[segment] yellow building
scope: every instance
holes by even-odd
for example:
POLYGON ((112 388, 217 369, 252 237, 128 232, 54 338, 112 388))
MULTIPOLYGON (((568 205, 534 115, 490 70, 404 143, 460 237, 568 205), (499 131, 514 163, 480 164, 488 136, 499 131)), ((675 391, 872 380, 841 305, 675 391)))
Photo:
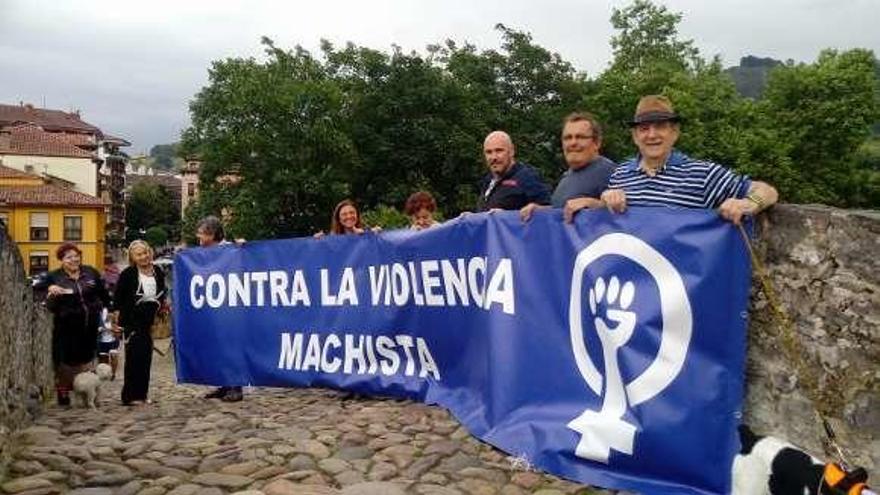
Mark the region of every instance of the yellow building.
POLYGON ((82 264, 102 270, 104 265, 105 211, 107 205, 99 198, 48 183, 41 177, 0 165, 0 220, 6 227, 11 238, 17 243, 23 260, 30 275, 58 268, 61 262, 55 257, 55 251, 63 242, 74 242, 83 252, 82 264))

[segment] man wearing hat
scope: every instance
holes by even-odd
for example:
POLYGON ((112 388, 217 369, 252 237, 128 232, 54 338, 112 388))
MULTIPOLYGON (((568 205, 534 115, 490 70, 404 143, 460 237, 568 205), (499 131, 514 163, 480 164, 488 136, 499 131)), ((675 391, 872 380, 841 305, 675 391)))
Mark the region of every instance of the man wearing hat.
POLYGON ((633 140, 640 153, 631 161, 621 164, 610 177, 608 189, 602 193, 601 198, 609 209, 616 212, 622 212, 629 206, 671 206, 718 209, 720 216, 738 225, 744 216, 753 215, 777 202, 778 192, 767 183, 752 180, 715 163, 692 159, 673 148, 680 134, 679 124, 680 118, 674 111, 670 100, 663 96, 651 95, 640 99, 633 119, 630 123, 633 140))
MULTIPOLYGON (((598 198, 607 187, 609 177, 617 165, 599 153, 602 143, 602 128, 595 116, 586 112, 575 112, 564 118, 561 139, 562 149, 568 169, 564 172, 551 197, 551 207, 563 209, 563 217, 566 222, 572 222, 574 213, 586 208, 600 208, 605 205, 598 198)), ((528 221, 535 209, 542 207, 535 203, 530 203, 520 210, 522 221, 528 221)))

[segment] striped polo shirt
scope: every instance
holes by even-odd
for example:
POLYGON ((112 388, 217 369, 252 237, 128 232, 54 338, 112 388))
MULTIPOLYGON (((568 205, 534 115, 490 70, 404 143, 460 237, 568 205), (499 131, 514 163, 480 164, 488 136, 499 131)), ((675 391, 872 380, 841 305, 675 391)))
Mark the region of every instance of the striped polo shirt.
POLYGON ((719 207, 726 199, 746 197, 751 185, 751 180, 746 176, 740 175, 716 163, 694 160, 674 149, 664 166, 652 177, 646 174, 639 166, 641 157, 637 156, 633 159, 618 166, 609 179, 609 189, 621 189, 625 192, 627 205, 632 206, 673 206, 713 209, 719 207))

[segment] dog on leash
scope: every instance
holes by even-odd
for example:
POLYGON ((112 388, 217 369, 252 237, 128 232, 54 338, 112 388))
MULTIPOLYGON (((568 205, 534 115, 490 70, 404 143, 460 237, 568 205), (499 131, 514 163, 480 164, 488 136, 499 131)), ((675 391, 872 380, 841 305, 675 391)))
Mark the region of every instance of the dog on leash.
POLYGON ((833 495, 854 493, 865 495, 874 493, 864 485, 867 476, 864 470, 858 470, 848 473, 836 468, 832 469, 826 464, 796 447, 778 438, 756 435, 748 426, 740 425, 739 430, 742 451, 735 458, 733 466, 733 495, 833 495))
POLYGON ((76 375, 73 382, 74 402, 75 404, 78 398, 84 408, 95 409, 97 406, 101 382, 110 380, 113 374, 111 366, 105 363, 97 364, 95 371, 85 371, 76 375))

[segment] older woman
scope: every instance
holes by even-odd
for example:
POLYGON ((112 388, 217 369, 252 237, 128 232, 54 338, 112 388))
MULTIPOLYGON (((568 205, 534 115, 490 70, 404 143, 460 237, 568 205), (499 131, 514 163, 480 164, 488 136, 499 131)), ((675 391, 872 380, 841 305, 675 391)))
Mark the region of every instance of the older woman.
POLYGON ((147 402, 153 345, 150 329, 157 313, 165 300, 166 292, 163 272, 153 265, 153 251, 149 244, 141 240, 136 240, 130 244, 128 250, 129 266, 119 274, 115 295, 117 329, 121 331, 125 338, 124 384, 122 390, 122 401, 124 405, 141 405, 147 402))
POLYGON ((412 230, 421 230, 433 227, 438 224, 434 217, 434 213, 436 210, 436 202, 431 194, 425 191, 419 191, 409 196, 405 205, 405 212, 410 218, 412 230))
MULTIPOLYGON (((212 215, 201 219, 196 228, 196 237, 198 242, 201 247, 208 248, 230 243, 225 238, 225 232, 221 220, 217 217, 212 215)), ((219 399, 226 402, 237 402, 243 400, 243 388, 239 384, 238 386, 221 386, 205 394, 205 399, 219 399)), ((236 244, 242 244, 245 239, 236 239, 236 244)))
POLYGON ((95 359, 97 348, 97 337, 102 309, 110 306, 110 298, 100 273, 92 267, 82 265, 82 252, 74 243, 63 243, 56 251, 56 256, 61 262, 62 267, 49 273, 42 283, 47 286, 47 307, 53 314, 52 354, 56 377, 56 388, 58 404, 65 406, 71 404, 69 395, 75 374, 88 368, 95 359))

